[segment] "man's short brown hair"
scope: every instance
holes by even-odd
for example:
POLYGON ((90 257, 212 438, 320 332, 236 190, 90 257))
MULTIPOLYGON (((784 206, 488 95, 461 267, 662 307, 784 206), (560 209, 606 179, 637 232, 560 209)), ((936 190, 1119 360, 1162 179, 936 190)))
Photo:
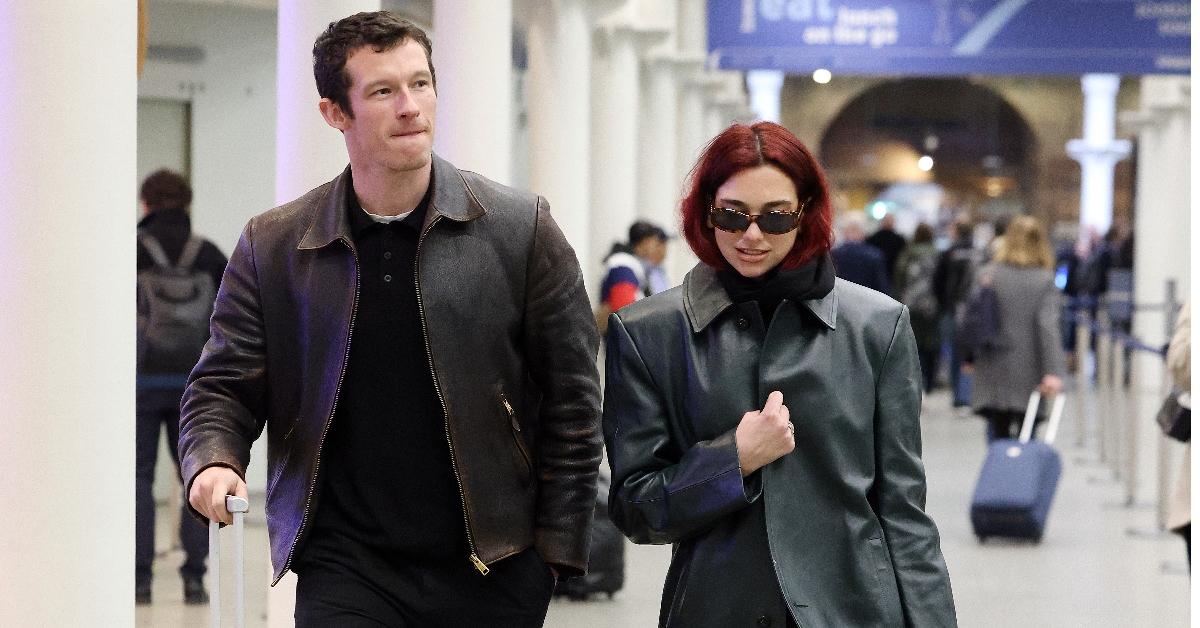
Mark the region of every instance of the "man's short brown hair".
POLYGON ((377 52, 384 52, 411 40, 416 41, 424 48, 432 82, 436 91, 436 75, 432 61, 432 44, 424 31, 410 22, 388 11, 358 13, 329 24, 328 28, 317 38, 313 50, 314 74, 319 95, 336 103, 347 116, 354 117, 348 95, 351 79, 345 71, 345 63, 353 53, 364 46, 370 46, 377 52))
POLYGON ((192 201, 192 188, 184 176, 176 172, 166 169, 160 169, 151 174, 143 181, 140 191, 140 197, 150 211, 169 210, 186 210, 192 201))

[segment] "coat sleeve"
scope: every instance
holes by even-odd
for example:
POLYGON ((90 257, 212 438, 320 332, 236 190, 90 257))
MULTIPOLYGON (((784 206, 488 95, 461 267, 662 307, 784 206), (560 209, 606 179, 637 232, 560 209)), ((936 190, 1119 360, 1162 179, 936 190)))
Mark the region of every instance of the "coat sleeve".
POLYGON ((1059 293, 1051 281, 1043 290, 1036 315, 1038 351, 1041 361, 1041 372, 1039 378, 1043 375, 1049 374, 1061 377, 1066 377, 1066 364, 1061 335, 1060 317, 1062 313, 1059 293))
POLYGON ((609 321, 606 349, 606 383, 603 426, 613 481, 609 502, 610 515, 615 524, 635 543, 650 544, 674 543, 705 529, 721 518, 750 504, 761 494, 760 474, 756 472, 743 481, 735 439, 735 430, 730 430, 714 439, 683 446, 672 437, 662 396, 619 314, 612 314, 609 321))
POLYGON ((599 432, 600 390, 596 361, 599 338, 576 255, 552 218, 544 199, 539 197, 535 238, 528 267, 528 278, 523 329, 525 359, 529 373, 541 392, 536 470, 538 497, 535 524, 535 546, 544 561, 558 565, 568 575, 582 574, 587 564, 588 529, 595 507, 596 481, 601 455, 601 441, 599 432))
POLYGON ((940 537, 934 522, 924 511, 926 496, 926 479, 921 457, 921 440, 919 416, 921 400, 921 380, 915 340, 909 320, 908 309, 904 308, 896 323, 888 350, 883 361, 877 386, 875 427, 877 479, 874 489, 880 519, 897 581, 907 626, 929 627, 956 626, 956 616, 949 576, 940 547, 940 537))
POLYGON ((243 232, 224 274, 216 298, 210 325, 210 337, 196 366, 191 373, 182 399, 179 436, 179 456, 186 497, 197 474, 210 466, 228 466, 244 479, 252 442, 260 435, 265 424, 266 355, 264 330, 253 251, 252 222, 243 232))

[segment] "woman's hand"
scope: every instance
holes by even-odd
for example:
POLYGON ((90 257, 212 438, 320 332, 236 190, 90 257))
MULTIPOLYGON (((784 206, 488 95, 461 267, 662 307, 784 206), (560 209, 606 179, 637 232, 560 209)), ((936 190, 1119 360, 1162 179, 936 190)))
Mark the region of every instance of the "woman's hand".
POLYGON ((1050 374, 1043 375, 1043 377, 1039 386, 1039 390, 1042 394, 1047 396, 1056 394, 1062 390, 1063 384, 1062 380, 1058 376, 1050 374))
POLYGON ((743 478, 795 449, 794 427, 791 422, 789 410, 783 403, 783 394, 778 391, 772 391, 769 396, 762 411, 752 411, 745 413, 736 430, 735 437, 741 471, 743 478))

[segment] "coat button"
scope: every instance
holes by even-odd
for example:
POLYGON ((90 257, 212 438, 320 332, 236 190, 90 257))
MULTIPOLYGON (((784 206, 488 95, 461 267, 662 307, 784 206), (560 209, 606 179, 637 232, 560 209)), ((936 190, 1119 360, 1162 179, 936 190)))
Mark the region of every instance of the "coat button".
POLYGON ((749 328, 750 324, 748 320, 744 317, 738 317, 735 322, 735 326, 740 330, 745 330, 749 328))
POLYGON ((759 626, 767 627, 771 625, 771 618, 765 615, 758 617, 756 624, 759 626))

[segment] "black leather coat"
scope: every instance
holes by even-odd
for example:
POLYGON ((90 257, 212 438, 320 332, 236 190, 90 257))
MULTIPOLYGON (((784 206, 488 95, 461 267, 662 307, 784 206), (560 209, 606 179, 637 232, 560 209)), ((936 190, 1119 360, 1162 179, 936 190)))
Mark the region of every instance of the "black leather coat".
MULTIPOLYGON (((432 196, 417 254, 418 299, 436 387, 444 412, 472 555, 461 557, 481 567, 534 546, 544 560, 580 574, 587 563, 587 527, 594 509, 595 480, 600 457, 600 393, 595 361, 599 340, 577 260, 542 198, 496 184, 434 156, 432 196)), ((348 171, 294 201, 252 219, 245 228, 222 281, 211 325, 212 337, 191 376, 182 406, 179 454, 187 487, 202 469, 216 465, 230 466, 244 477, 252 443, 266 427, 268 442, 267 519, 275 581, 286 572, 311 516, 322 447, 341 387, 357 306, 358 265, 345 204, 348 171)))
POLYGON ((920 372, 906 308, 886 296, 840 279, 826 297, 797 303, 784 300, 767 326, 756 303, 733 304, 710 267, 699 265, 688 274, 682 286, 628 306, 611 317, 608 330, 604 430, 613 477, 610 505, 613 520, 636 543, 675 543, 660 616, 661 626, 696 628, 753 625, 785 626, 787 613, 802 627, 954 626, 957 620, 936 526, 924 512, 925 478, 920 456, 920 372), (769 392, 781 390, 795 426, 796 450, 742 479, 734 434, 743 413, 762 407, 769 392))

